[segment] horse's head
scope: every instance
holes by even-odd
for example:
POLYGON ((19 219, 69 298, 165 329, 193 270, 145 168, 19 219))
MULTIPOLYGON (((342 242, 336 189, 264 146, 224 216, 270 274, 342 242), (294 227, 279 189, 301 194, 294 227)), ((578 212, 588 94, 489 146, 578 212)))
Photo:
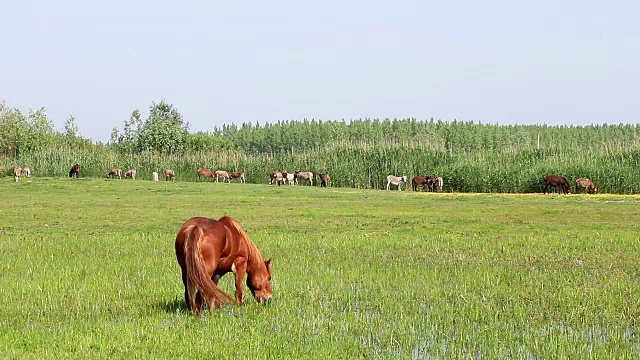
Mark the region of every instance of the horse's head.
POLYGON ((597 194, 598 193, 598 189, 597 186, 593 185, 592 191, 593 189, 593 194, 597 194))
POLYGON ((270 266, 271 259, 264 261, 264 268, 260 267, 259 271, 255 271, 248 273, 247 280, 247 285, 257 302, 260 303, 271 301, 272 298, 271 279, 272 274, 270 266))

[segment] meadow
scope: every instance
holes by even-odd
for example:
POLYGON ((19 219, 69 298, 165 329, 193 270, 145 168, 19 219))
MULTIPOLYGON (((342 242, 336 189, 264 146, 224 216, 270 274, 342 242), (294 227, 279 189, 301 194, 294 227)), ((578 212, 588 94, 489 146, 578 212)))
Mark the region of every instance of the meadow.
MULTIPOLYGON (((280 187, 257 184, 226 184, 34 177, 17 183, 6 177, 0 179, 0 336, 0 357, 34 359, 192 358, 317 359, 391 358, 414 359, 443 358, 636 358, 640 353, 640 303, 639 238, 640 195, 583 195, 420 193, 346 188, 280 187), (241 222, 266 259, 272 257, 274 302, 259 306, 246 290, 243 307, 227 306, 197 318, 186 311, 180 274, 174 251, 175 236, 182 223, 192 216, 220 217, 228 214, 241 222)), ((221 279, 221 288, 232 294, 232 278, 228 275, 221 279)))

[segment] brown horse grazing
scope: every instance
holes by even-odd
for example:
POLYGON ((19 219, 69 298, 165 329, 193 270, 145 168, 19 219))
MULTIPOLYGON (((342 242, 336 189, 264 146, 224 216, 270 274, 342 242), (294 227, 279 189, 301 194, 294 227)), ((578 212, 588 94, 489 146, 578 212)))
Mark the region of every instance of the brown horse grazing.
POLYGON ((108 172, 106 174, 106 178, 113 178, 117 176, 118 178, 122 179, 122 170, 117 168, 113 168, 108 172))
POLYGON ((233 179, 239 179, 240 181, 240 183, 246 183, 245 173, 241 171, 237 171, 229 174, 230 180, 229 178, 229 182, 233 179))
POLYGON ((414 192, 417 191, 418 186, 419 188, 420 186, 423 192, 425 188, 428 184, 431 177, 429 176, 414 176, 412 179, 412 189, 414 192))
POLYGON ((165 181, 171 180, 171 181, 175 182, 176 178, 175 172, 171 169, 167 169, 165 172, 165 181))
POLYGON ((233 272, 235 277, 236 301, 238 305, 242 305, 242 284, 245 274, 247 274, 247 285, 256 300, 260 303, 272 300, 272 291, 270 283, 272 274, 270 266, 271 259, 264 261, 262 255, 241 226, 236 220, 226 216, 216 220, 200 217, 193 217, 184 223, 177 235, 175 243, 176 256, 182 272, 182 279, 185 289, 185 300, 190 310, 199 316, 203 299, 211 310, 220 305, 233 302, 232 298, 217 286, 221 277, 229 272, 233 272))
POLYGON ((137 171, 134 169, 130 169, 124 173, 124 178, 130 178, 134 180, 136 179, 136 177, 137 171))
POLYGON ((545 185, 545 186, 543 190, 543 194, 546 194, 546 192, 549 186, 556 187, 561 186, 562 190, 564 194, 569 194, 571 193, 571 189, 569 184, 565 177, 558 176, 546 176, 544 181, 545 185))
POLYGON ((319 174, 320 182, 320 187, 327 187, 329 180, 330 182, 330 178, 329 174, 325 173, 321 173, 319 174))
POLYGON ((272 171, 269 176, 270 176, 270 179, 269 184, 271 185, 275 183, 276 184, 279 186, 282 185, 283 181, 283 173, 278 171, 272 171))
POLYGON ((20 167, 16 167, 15 169, 14 167, 14 180, 15 182, 19 182, 21 177, 22 169, 20 167))
POLYGON ((592 194, 596 194, 598 193, 598 189, 595 185, 590 179, 586 178, 580 178, 576 179, 576 188, 575 190, 577 194, 580 190, 580 189, 584 189, 588 192, 592 194))
POLYGON ((80 165, 78 164, 74 164, 70 170, 69 173, 69 177, 72 178, 75 176, 77 178, 79 178, 80 170, 80 165))
POLYGON ((295 182, 299 184, 300 180, 308 180, 311 186, 313 185, 313 178, 314 176, 312 172, 310 172, 296 171, 294 174, 295 182))
POLYGON ((211 178, 211 181, 214 182, 215 176, 214 178, 214 174, 210 169, 202 168, 198 168, 197 173, 197 181, 201 181, 201 180, 203 177, 205 181, 207 178, 211 178))

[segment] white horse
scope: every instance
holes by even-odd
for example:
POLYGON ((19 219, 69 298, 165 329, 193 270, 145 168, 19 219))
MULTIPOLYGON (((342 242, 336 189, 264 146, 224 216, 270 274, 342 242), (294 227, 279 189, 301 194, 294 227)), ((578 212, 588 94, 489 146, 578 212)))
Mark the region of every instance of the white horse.
POLYGON ((298 171, 294 173, 295 181, 295 183, 300 184, 300 180, 308 180, 311 186, 313 185, 313 181, 314 175, 312 172, 308 172, 298 171))
POLYGON ((296 181, 295 174, 293 173, 287 173, 286 171, 282 172, 282 173, 284 181, 285 184, 294 185, 296 184, 295 179, 296 181))
POLYGON ((158 173, 154 171, 152 174, 153 178, 153 181, 159 181, 159 177, 158 173))
POLYGON ((22 169, 18 167, 17 167, 15 168, 14 169, 14 181, 16 182, 20 181, 21 173, 22 173, 22 169))
POLYGON ((219 179, 219 177, 223 177, 223 183, 226 182, 230 183, 230 176, 228 172, 226 171, 221 170, 217 170, 215 171, 216 179, 216 183, 218 183, 219 179))
POLYGON ((26 167, 22 169, 22 173, 26 176, 24 177, 31 177, 31 171, 29 167, 26 167))
POLYGON ((399 177, 391 175, 390 175, 388 176, 387 177, 387 184, 386 189, 389 190, 391 185, 397 186, 399 192, 400 190, 401 192, 401 186, 407 183, 407 176, 403 176, 399 177))

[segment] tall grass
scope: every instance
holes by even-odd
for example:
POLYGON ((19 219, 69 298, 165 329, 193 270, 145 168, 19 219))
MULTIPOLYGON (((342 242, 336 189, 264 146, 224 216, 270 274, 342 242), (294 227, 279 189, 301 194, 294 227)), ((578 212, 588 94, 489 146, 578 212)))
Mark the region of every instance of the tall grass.
POLYGON ((197 168, 202 167, 232 171, 245 171, 249 183, 268 183, 268 173, 273 170, 328 172, 332 178, 331 186, 380 189, 385 187, 387 175, 438 175, 444 178, 446 191, 467 192, 480 192, 525 193, 542 191, 542 178, 547 175, 562 175, 572 182, 579 177, 587 177, 595 181, 601 192, 624 194, 640 193, 640 149, 599 147, 591 149, 567 150, 562 148, 542 149, 523 148, 494 151, 457 152, 423 147, 418 144, 390 144, 366 145, 335 144, 322 149, 309 152, 251 155, 238 151, 201 152, 182 155, 162 155, 150 153, 127 155, 111 152, 104 148, 79 151, 48 151, 24 154, 19 163, 10 158, 0 159, 0 165, 8 171, 14 166, 30 166, 36 176, 47 176, 58 177, 67 176, 70 166, 75 163, 82 164, 82 177, 103 177, 109 168, 136 169, 140 179, 150 179, 153 171, 163 174, 165 169, 172 168, 176 173, 179 181, 195 181, 197 168))

